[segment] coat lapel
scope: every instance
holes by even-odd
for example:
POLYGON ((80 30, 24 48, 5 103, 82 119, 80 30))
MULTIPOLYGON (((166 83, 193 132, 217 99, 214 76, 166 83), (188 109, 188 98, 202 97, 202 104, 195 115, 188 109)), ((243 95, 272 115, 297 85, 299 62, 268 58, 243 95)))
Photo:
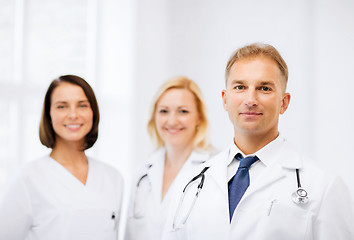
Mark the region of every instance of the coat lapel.
POLYGON ((274 165, 276 166, 268 167, 263 171, 262 175, 257 178, 255 182, 251 182, 251 184, 245 193, 240 202, 239 205, 241 205, 243 201, 245 201, 248 197, 262 189, 266 188, 276 182, 280 179, 286 176, 286 175, 283 168, 279 165, 274 165))
POLYGON ((155 202, 161 202, 162 200, 161 195, 162 197, 162 191, 163 171, 164 167, 165 151, 164 149, 160 149, 160 150, 156 152, 150 162, 151 166, 152 167, 148 168, 147 173, 149 180, 151 184, 151 189, 153 196, 155 202))
POLYGON ((227 185, 228 181, 227 176, 227 161, 229 152, 229 148, 228 148, 214 157, 214 158, 208 161, 207 164, 210 168, 206 173, 206 175, 210 175, 216 183, 219 188, 226 197, 228 196, 228 192, 227 185))
POLYGON ((295 169, 301 169, 303 164, 301 156, 293 150, 293 148, 288 144, 284 144, 278 161, 271 165, 266 167, 262 173, 255 181, 251 183, 245 194, 241 200, 238 206, 239 206, 249 197, 261 190, 270 186, 286 176, 286 172, 290 169, 295 171, 295 169))

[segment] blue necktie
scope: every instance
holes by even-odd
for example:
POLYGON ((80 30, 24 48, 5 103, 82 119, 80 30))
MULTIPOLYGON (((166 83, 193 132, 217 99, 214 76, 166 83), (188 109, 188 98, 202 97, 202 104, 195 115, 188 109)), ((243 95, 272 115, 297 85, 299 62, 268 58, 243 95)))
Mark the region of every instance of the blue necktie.
POLYGON ((244 158, 243 157, 240 153, 237 153, 234 158, 241 161, 240 162, 240 163, 237 171, 233 178, 230 180, 231 184, 229 186, 229 209, 230 223, 232 218, 235 209, 247 189, 249 185, 249 168, 252 164, 258 160, 259 160, 257 156, 252 156, 244 158))

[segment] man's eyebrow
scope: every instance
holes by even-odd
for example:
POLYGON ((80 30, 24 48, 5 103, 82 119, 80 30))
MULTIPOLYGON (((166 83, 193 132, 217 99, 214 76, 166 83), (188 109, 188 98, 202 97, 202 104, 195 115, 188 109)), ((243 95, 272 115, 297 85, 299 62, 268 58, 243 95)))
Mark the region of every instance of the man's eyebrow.
POLYGON ((232 86, 234 84, 244 84, 244 81, 240 80, 235 79, 237 80, 232 80, 231 82, 232 86))
POLYGON ((261 80, 260 85, 268 85, 275 86, 275 83, 272 81, 262 81, 261 80))

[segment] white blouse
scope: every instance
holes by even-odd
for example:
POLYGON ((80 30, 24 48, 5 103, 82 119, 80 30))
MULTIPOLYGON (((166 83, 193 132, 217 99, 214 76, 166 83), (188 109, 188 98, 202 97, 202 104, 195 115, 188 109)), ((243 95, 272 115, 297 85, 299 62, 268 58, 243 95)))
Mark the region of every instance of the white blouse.
POLYGON ((121 175, 112 167, 90 158, 88 160, 89 167, 86 186, 66 169, 52 158, 47 156, 28 164, 23 168, 5 193, 0 202, 0 239, 13 240, 20 240, 24 239, 33 240, 99 240, 113 240, 117 239, 123 189, 123 181, 121 175))

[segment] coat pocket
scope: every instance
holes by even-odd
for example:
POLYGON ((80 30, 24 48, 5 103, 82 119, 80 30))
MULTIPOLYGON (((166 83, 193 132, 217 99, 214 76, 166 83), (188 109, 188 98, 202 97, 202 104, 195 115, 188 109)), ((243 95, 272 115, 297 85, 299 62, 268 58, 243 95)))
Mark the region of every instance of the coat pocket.
POLYGON ((267 208, 266 215, 267 216, 263 216, 260 226, 262 229, 260 232, 261 239, 270 240, 281 240, 285 239, 290 240, 300 240, 307 239, 306 236, 309 230, 310 216, 310 212, 297 206, 292 203, 286 204, 276 200, 272 200, 267 208))
POLYGON ((102 239, 106 240, 111 239, 116 239, 117 232, 118 226, 118 221, 120 213, 116 211, 110 210, 77 210, 70 215, 67 220, 67 231, 64 233, 65 239, 102 239))

